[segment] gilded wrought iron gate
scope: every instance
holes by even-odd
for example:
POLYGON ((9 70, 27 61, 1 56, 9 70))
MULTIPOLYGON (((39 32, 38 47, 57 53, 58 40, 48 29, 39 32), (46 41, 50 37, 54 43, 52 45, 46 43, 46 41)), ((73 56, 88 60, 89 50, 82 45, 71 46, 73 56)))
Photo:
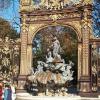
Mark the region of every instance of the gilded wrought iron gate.
POLYGON ((14 40, 9 38, 10 37, 5 37, 5 39, 1 39, 0 37, 0 81, 9 82, 14 82, 14 79, 16 83, 17 82, 17 78, 19 71, 19 67, 20 61, 19 63, 20 59, 19 60, 20 56, 20 43, 18 39, 14 40))
POLYGON ((91 45, 91 73, 90 71, 91 75, 91 90, 96 92, 96 91, 100 92, 100 42, 92 42, 91 45))

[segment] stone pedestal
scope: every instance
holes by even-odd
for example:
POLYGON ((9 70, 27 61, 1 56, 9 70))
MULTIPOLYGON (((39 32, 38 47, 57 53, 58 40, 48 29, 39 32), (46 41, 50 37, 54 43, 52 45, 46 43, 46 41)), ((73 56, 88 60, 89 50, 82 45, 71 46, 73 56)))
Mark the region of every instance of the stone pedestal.
POLYGON ((27 91, 25 89, 26 77, 25 75, 20 75, 18 78, 18 87, 16 92, 19 93, 25 93, 27 91))

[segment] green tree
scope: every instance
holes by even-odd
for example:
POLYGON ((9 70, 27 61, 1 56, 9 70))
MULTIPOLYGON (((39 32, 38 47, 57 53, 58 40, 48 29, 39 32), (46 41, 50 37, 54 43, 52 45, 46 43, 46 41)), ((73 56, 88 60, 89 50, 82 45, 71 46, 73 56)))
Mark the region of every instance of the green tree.
POLYGON ((8 36, 13 39, 20 37, 19 36, 19 35, 16 30, 13 29, 13 27, 11 27, 10 23, 4 19, 2 18, 0 18, 0 38, 2 38, 2 39, 6 36, 8 36))

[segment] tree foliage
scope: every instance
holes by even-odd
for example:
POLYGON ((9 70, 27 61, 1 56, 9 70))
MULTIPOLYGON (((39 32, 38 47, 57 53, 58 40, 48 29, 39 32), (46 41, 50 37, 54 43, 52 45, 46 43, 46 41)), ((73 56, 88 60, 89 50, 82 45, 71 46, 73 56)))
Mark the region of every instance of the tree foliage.
POLYGON ((11 27, 10 23, 2 18, 0 18, 0 38, 4 38, 5 36, 9 36, 9 37, 14 39, 19 37, 19 34, 15 31, 17 30, 15 30, 11 27))
MULTIPOLYGON (((76 34, 72 29, 68 27, 58 26, 52 26, 45 28, 39 31, 36 35, 33 41, 33 57, 35 57, 34 61, 36 60, 40 60, 44 61, 43 60, 45 61, 45 57, 47 53, 47 48, 51 48, 50 47, 52 43, 53 38, 55 35, 60 42, 60 44, 62 48, 62 53, 61 51, 62 59, 63 57, 66 61, 67 63, 69 60, 73 60, 76 64, 78 62, 76 60, 77 56, 77 38, 76 34)), ((36 65, 36 62, 35 63, 36 65)))

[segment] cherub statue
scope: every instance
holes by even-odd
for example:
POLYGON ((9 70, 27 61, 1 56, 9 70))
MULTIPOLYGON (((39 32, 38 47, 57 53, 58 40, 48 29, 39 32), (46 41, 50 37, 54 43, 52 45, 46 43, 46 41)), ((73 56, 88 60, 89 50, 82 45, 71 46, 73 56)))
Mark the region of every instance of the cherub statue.
POLYGON ((6 36, 4 42, 7 43, 9 42, 9 37, 6 36))
POLYGON ((56 38, 58 37, 54 37, 53 40, 53 42, 51 46, 53 49, 53 56, 56 57, 60 51, 60 47, 61 49, 60 44, 60 43, 58 39, 56 38))
POLYGON ((69 63, 66 68, 66 69, 62 74, 63 78, 65 81, 69 80, 69 81, 73 80, 73 76, 72 78, 73 74, 74 71, 71 71, 71 69, 73 65, 72 61, 69 61, 69 63))
POLYGON ((53 61, 53 59, 52 54, 50 50, 51 49, 47 49, 47 53, 48 51, 46 58, 46 63, 54 62, 53 61))
POLYGON ((41 62, 41 61, 36 62, 38 63, 37 70, 39 72, 43 72, 43 66, 41 62))

